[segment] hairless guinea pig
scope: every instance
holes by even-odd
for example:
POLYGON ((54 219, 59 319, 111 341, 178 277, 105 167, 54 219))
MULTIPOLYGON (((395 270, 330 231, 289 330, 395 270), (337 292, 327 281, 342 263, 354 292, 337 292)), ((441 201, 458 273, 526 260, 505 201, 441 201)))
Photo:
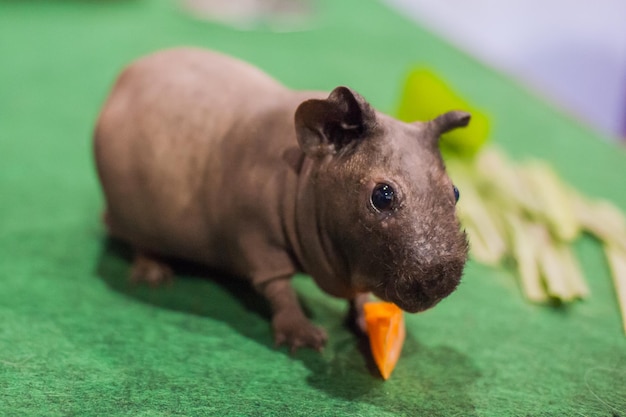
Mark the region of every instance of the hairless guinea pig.
POLYGON ((137 251, 130 277, 156 284, 172 277, 166 259, 178 258, 199 262, 250 281, 272 306, 275 343, 322 349, 327 333, 311 324, 302 312, 289 280, 296 271, 308 272, 325 292, 350 300, 357 324, 363 325, 362 305, 369 291, 411 313, 426 310, 451 293, 459 283, 468 252, 467 240, 455 215, 456 190, 446 173, 438 148, 439 134, 468 124, 469 114, 453 110, 427 122, 403 123, 373 109, 362 96, 346 87, 338 87, 330 93, 291 91, 249 64, 217 53, 195 49, 173 49, 139 59, 123 71, 101 113, 95 132, 95 157, 107 204, 105 221, 111 235, 129 243, 137 251))

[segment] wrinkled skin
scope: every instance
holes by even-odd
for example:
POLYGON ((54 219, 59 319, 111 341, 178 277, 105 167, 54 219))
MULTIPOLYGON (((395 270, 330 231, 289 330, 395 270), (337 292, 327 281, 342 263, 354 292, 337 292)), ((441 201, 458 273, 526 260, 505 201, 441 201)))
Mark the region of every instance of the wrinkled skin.
POLYGON ((137 251, 131 279, 156 285, 173 277, 165 258, 179 258, 200 262, 249 281, 270 303, 273 313, 272 323, 276 344, 286 344, 294 350, 303 346, 322 349, 327 334, 307 320, 290 285, 290 277, 299 270, 307 273, 329 294, 351 300, 353 321, 363 329, 362 305, 370 291, 412 313, 428 309, 452 292, 459 283, 467 255, 467 242, 456 218, 453 186, 446 173, 437 145, 440 134, 468 123, 469 114, 451 111, 429 122, 406 124, 376 111, 358 94, 344 86, 327 93, 290 91, 254 67, 219 54, 195 49, 177 49, 157 53, 133 63, 122 73, 103 109, 96 127, 94 149, 107 206, 105 220, 110 234, 129 243, 137 251), (377 208, 372 192, 382 183, 394 190, 388 207, 377 208))

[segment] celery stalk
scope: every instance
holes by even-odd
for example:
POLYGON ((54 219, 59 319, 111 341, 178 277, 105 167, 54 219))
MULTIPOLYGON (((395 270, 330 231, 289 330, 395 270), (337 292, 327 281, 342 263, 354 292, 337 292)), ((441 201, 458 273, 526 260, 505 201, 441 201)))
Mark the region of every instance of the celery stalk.
POLYGON ((545 302, 548 298, 540 277, 538 266, 537 253, 532 237, 528 233, 528 224, 521 219, 507 212, 506 220, 510 230, 509 234, 512 248, 512 255, 517 264, 520 277, 522 289, 528 300, 535 302, 545 302))
POLYGON ((623 327, 623 328, 626 333, 626 249, 608 244, 604 246, 605 253, 611 270, 619 304, 621 310, 623 327))
POLYGON ((564 184, 559 179, 556 174, 547 164, 536 161, 527 164, 522 170, 525 179, 534 192, 540 205, 540 211, 532 214, 545 221, 554 235, 560 240, 568 242, 572 241, 579 235, 580 229, 580 225, 574 212, 568 191, 564 184))

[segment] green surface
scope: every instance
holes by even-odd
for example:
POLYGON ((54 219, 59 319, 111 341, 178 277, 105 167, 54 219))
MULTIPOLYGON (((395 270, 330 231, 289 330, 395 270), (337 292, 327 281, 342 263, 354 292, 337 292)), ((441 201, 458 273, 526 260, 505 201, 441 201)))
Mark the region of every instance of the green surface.
POLYGON ((324 1, 314 30, 288 34, 242 32, 188 18, 171 1, 0 1, 0 377, 0 416, 108 415, 156 416, 177 415, 361 415, 626 416, 626 339, 622 333, 618 307, 606 265, 595 242, 585 239, 576 246, 593 293, 590 300, 559 308, 535 306, 524 302, 512 273, 470 263, 460 289, 430 312, 407 317, 408 338, 396 371, 386 383, 378 377, 358 340, 342 326, 345 304, 322 294, 306 277, 298 277, 297 286, 315 322, 328 328, 331 340, 323 354, 302 350, 293 357, 272 347, 267 314, 262 302, 242 285, 218 283, 186 268, 172 286, 160 289, 134 288, 125 282, 129 261, 123 250, 107 243, 99 218, 103 203, 92 165, 90 137, 96 115, 118 70, 134 57, 165 47, 184 44, 212 47, 254 62, 293 88, 330 89, 339 84, 351 85, 383 111, 394 112, 404 76, 414 64, 428 64, 463 96, 493 116, 493 140, 516 156, 534 155, 547 158, 566 179, 588 194, 609 198, 626 210, 626 157, 623 151, 599 140, 603 138, 546 106, 510 81, 490 71, 379 4, 371 1, 324 1))

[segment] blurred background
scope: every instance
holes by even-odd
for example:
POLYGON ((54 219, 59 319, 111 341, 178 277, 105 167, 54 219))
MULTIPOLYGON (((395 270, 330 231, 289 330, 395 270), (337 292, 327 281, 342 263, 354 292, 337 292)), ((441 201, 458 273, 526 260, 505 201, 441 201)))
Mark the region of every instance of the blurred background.
MULTIPOLYGON (((626 2, 619 0, 603 0, 592 2, 573 2, 566 0, 534 1, 515 0, 504 2, 492 0, 455 0, 451 1, 419 0, 384 0, 387 4, 489 66, 516 79, 534 92, 577 119, 615 140, 626 138, 626 15, 626 2)), ((302 30, 307 28, 307 16, 314 10, 314 3, 300 0, 241 0, 236 2, 221 0, 183 0, 184 5, 207 19, 220 20, 241 29, 253 29, 264 19, 274 31, 302 30)))
POLYGON ((385 0, 389 5, 396 8, 488 65, 515 78, 559 107, 613 138, 626 138, 626 2, 619 0, 600 0, 592 2, 576 2, 565 0, 533 1, 523 0, 500 1, 492 0, 458 0, 446 1, 424 0, 385 0))

